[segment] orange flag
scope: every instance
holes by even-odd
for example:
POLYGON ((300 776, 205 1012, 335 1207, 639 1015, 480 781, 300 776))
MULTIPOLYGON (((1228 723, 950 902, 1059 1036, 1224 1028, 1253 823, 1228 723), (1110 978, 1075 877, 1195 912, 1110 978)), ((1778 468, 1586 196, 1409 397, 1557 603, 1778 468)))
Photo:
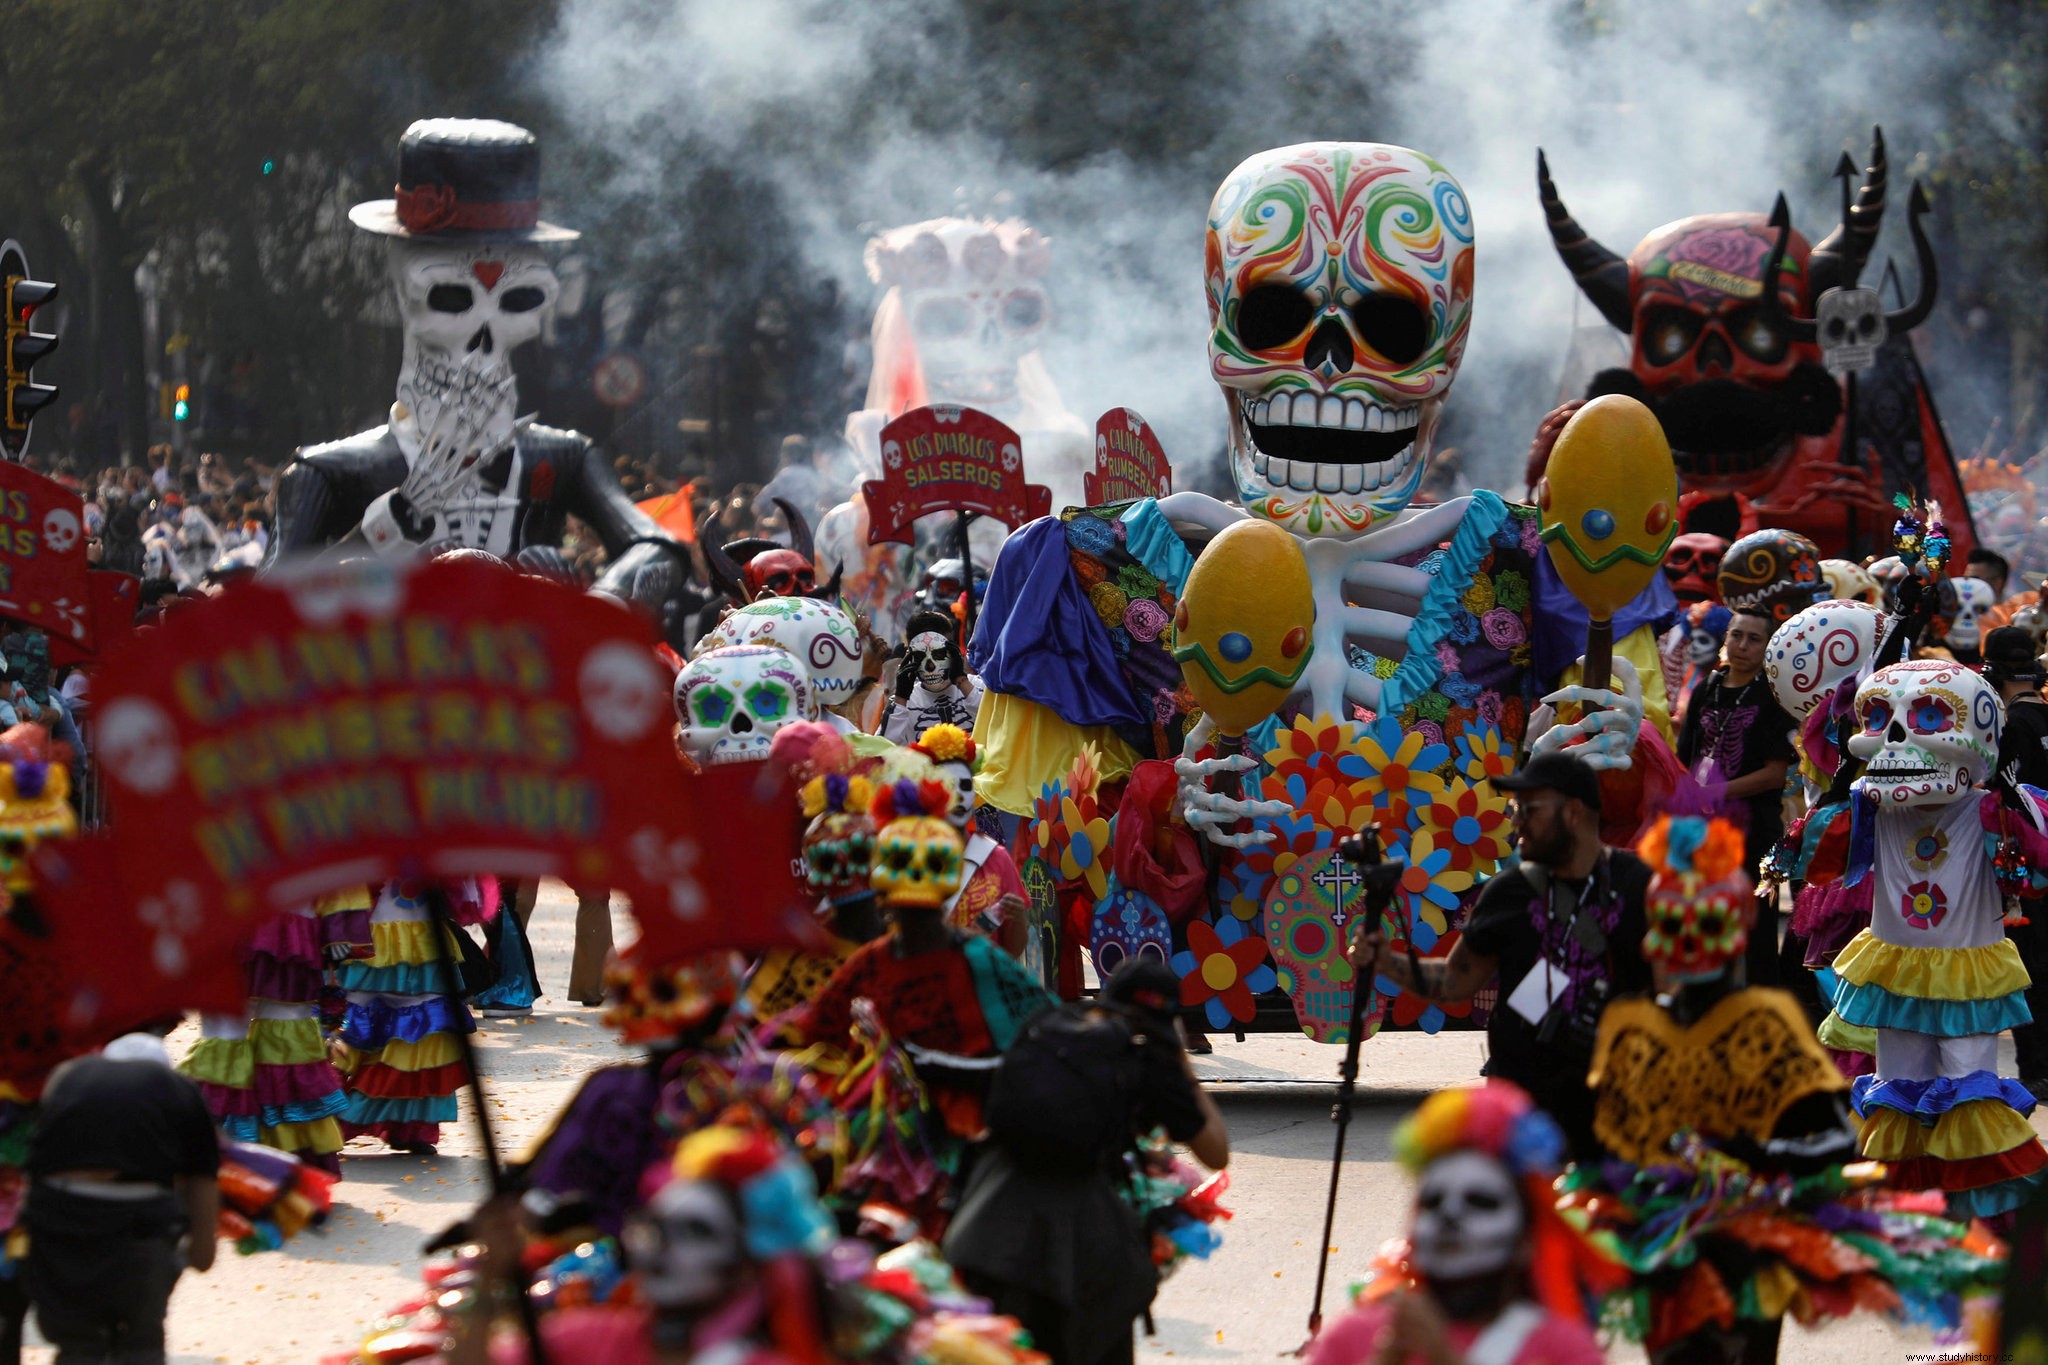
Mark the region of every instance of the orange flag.
POLYGON ((650 516, 661 528, 681 541, 694 542, 697 536, 693 509, 694 481, 676 492, 641 501, 635 505, 650 516))

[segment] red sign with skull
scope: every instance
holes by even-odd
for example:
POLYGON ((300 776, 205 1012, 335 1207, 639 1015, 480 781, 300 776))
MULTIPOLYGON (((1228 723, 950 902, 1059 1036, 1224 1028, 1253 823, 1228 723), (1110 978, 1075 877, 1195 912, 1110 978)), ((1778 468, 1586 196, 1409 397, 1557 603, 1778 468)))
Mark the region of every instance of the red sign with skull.
POLYGON ((1102 414, 1096 425, 1095 468, 1083 475, 1085 495, 1090 506, 1166 496, 1172 489, 1172 470, 1155 431, 1134 409, 1118 408, 1102 414))
POLYGON ((68 646, 78 654, 90 655, 95 648, 92 587, 88 579, 82 497, 62 485, 13 462, 0 461, 0 616, 47 632, 56 655, 58 645, 68 646))
POLYGON ((112 899, 129 932, 177 944, 172 960, 197 960, 185 938, 245 939, 265 916, 327 892, 391 878, 557 877, 579 887, 615 887, 630 895, 651 960, 661 962, 714 948, 804 944, 815 938, 804 895, 789 870, 798 850, 785 780, 762 765, 698 776, 683 773, 670 743, 670 681, 643 621, 615 604, 489 564, 444 561, 417 566, 364 562, 287 570, 191 606, 110 654, 98 684, 97 751, 106 778, 111 830, 102 843, 90 876, 58 867, 49 891, 58 915, 75 913, 66 898, 112 899))
POLYGON ((991 416, 970 408, 938 405, 914 409, 886 425, 880 433, 883 478, 862 484, 870 524, 869 543, 912 543, 914 522, 931 513, 958 512, 990 517, 1014 529, 1051 512, 1051 490, 1026 481, 1019 435, 991 416))

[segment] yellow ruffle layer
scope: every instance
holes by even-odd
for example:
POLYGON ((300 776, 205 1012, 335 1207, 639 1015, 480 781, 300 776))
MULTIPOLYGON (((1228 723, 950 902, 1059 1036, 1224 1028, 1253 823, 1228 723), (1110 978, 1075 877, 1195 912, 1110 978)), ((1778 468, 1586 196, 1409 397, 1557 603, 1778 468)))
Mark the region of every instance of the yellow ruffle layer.
POLYGON ((1838 977, 1856 986, 1876 986, 1896 996, 1938 1000, 1993 1000, 2026 989, 2032 982, 2011 939, 1972 948, 1938 949, 1907 948, 1883 942, 1866 929, 1857 935, 1837 956, 1832 968, 1838 977))
POLYGON ((1020 697, 985 691, 973 730, 982 765, 974 777, 975 792, 982 802, 1005 812, 1028 817, 1044 784, 1069 770, 1084 744, 1092 744, 1098 753, 1098 772, 1105 783, 1127 776, 1142 758, 1108 726, 1073 726, 1048 708, 1020 697))
POLYGON ((372 909, 373 903, 369 888, 361 886, 323 896, 316 900, 313 907, 317 915, 326 915, 348 911, 372 909))
POLYGON ((341 1151, 345 1143, 338 1120, 332 1116, 307 1123, 289 1123, 259 1130, 259 1135, 263 1143, 290 1152, 310 1152, 323 1155, 341 1151))
POLYGON ((193 1079, 241 1089, 249 1088, 253 1083, 253 1071, 256 1066, 287 1066, 321 1062, 328 1057, 326 1043, 317 1020, 309 1018, 274 1020, 257 1019, 249 1022, 247 1039, 202 1038, 179 1066, 179 1071, 193 1079))
POLYGON ((180 1073, 193 1080, 238 1089, 247 1089, 253 1086, 255 1059, 253 1050, 246 1039, 201 1038, 177 1068, 180 1073))
POLYGON ((388 921, 375 923, 371 927, 373 954, 366 964, 371 967, 386 967, 434 963, 439 960, 433 936, 435 930, 431 921, 388 921))
POLYGON ((1862 1125, 1861 1155, 1874 1161, 1900 1161, 1928 1156, 1947 1161, 1959 1161, 2000 1154, 2038 1139, 2029 1121, 2000 1100, 1970 1100, 1945 1113, 1931 1128, 1914 1116, 1883 1107, 1873 1109, 1862 1125))
POLYGON ((1849 1024, 1831 1009, 1817 1030, 1817 1039, 1823 1046, 1834 1050, 1861 1053, 1874 1056, 1876 1048, 1876 1029, 1849 1024))
POLYGON ((390 1040, 380 1052, 366 1053, 344 1046, 339 1049, 340 1057, 336 1065, 345 1072, 352 1073, 363 1061, 377 1061, 397 1071, 420 1071, 453 1063, 460 1060, 459 1046, 452 1035, 436 1032, 415 1043, 399 1039, 390 1040))

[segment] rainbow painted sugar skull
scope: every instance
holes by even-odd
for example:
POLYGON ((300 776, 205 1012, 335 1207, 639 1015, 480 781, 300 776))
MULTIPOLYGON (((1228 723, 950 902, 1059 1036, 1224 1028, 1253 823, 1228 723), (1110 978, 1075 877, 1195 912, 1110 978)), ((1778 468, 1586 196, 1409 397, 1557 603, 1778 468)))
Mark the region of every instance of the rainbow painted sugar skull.
POLYGON ((1765 650, 1764 673, 1779 704, 1795 719, 1803 722, 1816 704, 1867 665, 1888 633, 1893 621, 1878 608, 1860 600, 1831 600, 1803 609, 1774 632, 1765 650))
POLYGON ((1915 660, 1892 665, 1867 678, 1857 689, 1855 708, 1861 729, 1848 740, 1849 751, 1866 765, 1855 789, 1876 796, 1886 809, 1948 806, 1985 786, 1994 771, 2004 708, 1995 691, 1968 667, 1945 660, 1915 660))
POLYGON ((1715 980, 1743 956, 1756 906, 1754 888, 1747 876, 1740 873, 1711 882, 1695 874, 1656 878, 1646 896, 1646 930, 1642 943, 1642 956, 1667 984, 1715 980))
POLYGON ((888 906, 940 909, 962 885, 964 872, 961 835, 946 820, 931 816, 912 816, 892 820, 877 835, 870 879, 873 888, 888 906))
POLYGON ((1259 153, 1237 166, 1213 197, 1206 241, 1211 371, 1228 398, 1233 476, 1246 509, 1299 535, 1345 537, 1361 534, 1401 512, 1416 494, 1468 335, 1474 268, 1472 223, 1464 191, 1446 169, 1421 152, 1375 143, 1308 143, 1259 153))
POLYGON ((774 645, 756 644, 713 649, 695 659, 677 675, 672 699, 681 729, 682 746, 701 764, 718 765, 767 759, 774 734, 792 721, 818 719, 818 709, 810 677, 794 655, 774 645))

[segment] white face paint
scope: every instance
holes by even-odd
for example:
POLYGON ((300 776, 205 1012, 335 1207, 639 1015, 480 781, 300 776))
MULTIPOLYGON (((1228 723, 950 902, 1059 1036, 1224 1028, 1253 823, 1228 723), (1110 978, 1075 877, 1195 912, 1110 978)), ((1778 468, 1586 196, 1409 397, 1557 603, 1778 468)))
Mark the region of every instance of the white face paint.
POLYGON ((947 684, 951 658, 951 646, 946 637, 937 632, 924 632, 912 637, 906 642, 905 665, 914 669, 918 684, 932 691, 942 690, 947 684))
POLYGON ((626 1239, 630 1258, 641 1274, 643 1291, 654 1308, 667 1311, 705 1309, 728 1297, 743 1259, 738 1214, 729 1195, 709 1181, 675 1181, 666 1186, 649 1201, 646 1221, 629 1226, 626 1239))
POLYGON ((1702 627, 1695 627, 1690 631, 1687 652, 1689 661, 1696 666, 1710 667, 1718 661, 1722 644, 1721 638, 1702 627))
POLYGON ((1470 1149, 1450 1153, 1428 1165, 1418 1187, 1411 1237, 1415 1269, 1427 1278, 1453 1280, 1498 1273, 1510 1265, 1525 1236, 1525 1219, 1519 1191, 1508 1170, 1500 1161, 1470 1149))

